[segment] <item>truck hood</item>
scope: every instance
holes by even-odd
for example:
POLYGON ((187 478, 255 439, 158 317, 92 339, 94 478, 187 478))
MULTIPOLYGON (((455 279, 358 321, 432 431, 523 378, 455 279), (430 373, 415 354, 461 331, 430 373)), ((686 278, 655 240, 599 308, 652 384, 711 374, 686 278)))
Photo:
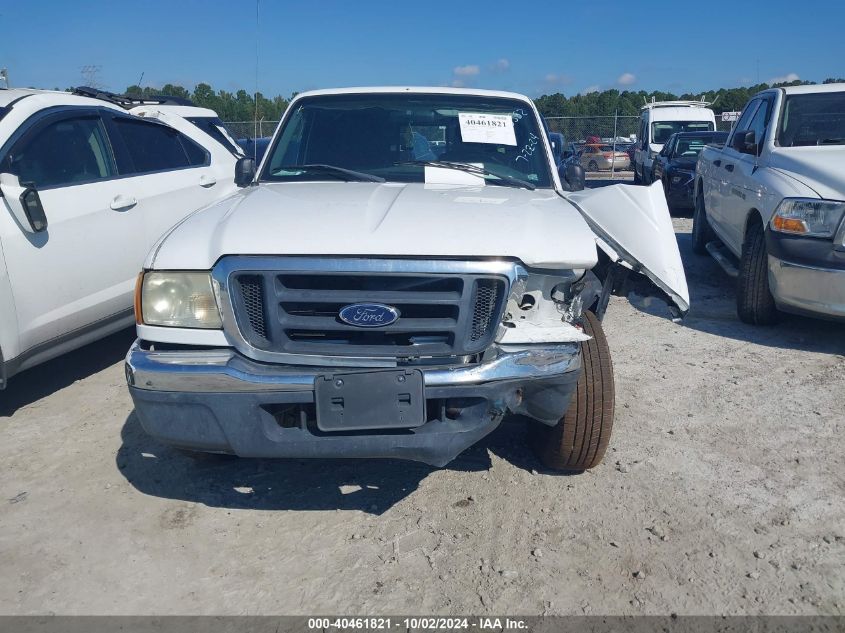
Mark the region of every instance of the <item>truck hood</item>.
POLYGON ((564 269, 590 269, 597 261, 595 236, 575 207, 551 190, 530 190, 493 186, 435 185, 419 183, 314 183, 264 183, 246 189, 190 216, 160 241, 147 260, 146 268, 169 269, 209 269, 224 255, 288 255, 464 257, 514 258, 533 268, 564 269))
POLYGON ((845 146, 823 146, 780 148, 772 150, 769 161, 769 165, 804 184, 818 194, 821 198, 837 200, 845 200, 845 171, 843 167, 845 163, 845 146))

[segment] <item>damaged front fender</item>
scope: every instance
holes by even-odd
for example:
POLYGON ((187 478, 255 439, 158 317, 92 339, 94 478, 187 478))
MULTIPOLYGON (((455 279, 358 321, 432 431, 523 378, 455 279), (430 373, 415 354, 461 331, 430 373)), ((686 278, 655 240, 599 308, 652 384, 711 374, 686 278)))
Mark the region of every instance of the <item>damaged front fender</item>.
POLYGON ((614 185, 570 193, 559 194, 578 209, 596 236, 597 246, 608 255, 612 262, 630 267, 634 272, 639 273, 660 291, 654 294, 666 297, 677 316, 683 316, 689 311, 689 292, 669 210, 660 182, 647 187, 630 185, 614 185))

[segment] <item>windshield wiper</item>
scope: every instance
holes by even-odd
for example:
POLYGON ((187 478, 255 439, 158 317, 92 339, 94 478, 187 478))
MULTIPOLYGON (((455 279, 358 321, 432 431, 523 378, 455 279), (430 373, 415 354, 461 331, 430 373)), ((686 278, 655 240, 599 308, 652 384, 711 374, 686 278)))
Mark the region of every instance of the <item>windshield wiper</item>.
POLYGON ((287 165, 279 167, 274 171, 276 176, 281 171, 306 171, 322 173, 348 181, 362 181, 384 183, 385 179, 381 177, 366 173, 327 164, 304 164, 300 165, 287 165))
POLYGON ((448 161, 426 160, 414 160, 394 163, 394 165, 414 165, 453 169, 481 176, 487 175, 496 177, 504 184, 515 187, 524 188, 531 190, 535 190, 536 186, 529 182, 504 174, 500 174, 480 166, 468 163, 448 161))
POLYGON ((820 139, 817 144, 820 145, 826 145, 845 144, 845 138, 827 138, 825 139, 820 139))

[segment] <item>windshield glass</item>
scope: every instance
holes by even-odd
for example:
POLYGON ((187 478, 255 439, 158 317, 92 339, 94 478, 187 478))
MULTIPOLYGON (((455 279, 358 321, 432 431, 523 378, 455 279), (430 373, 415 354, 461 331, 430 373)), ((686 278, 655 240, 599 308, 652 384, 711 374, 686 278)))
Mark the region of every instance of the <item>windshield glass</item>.
POLYGON ((697 136, 683 136, 678 138, 672 156, 678 158, 692 158, 697 157, 705 145, 712 143, 724 143, 728 133, 716 134, 709 134, 697 136))
POLYGON ((845 92, 829 92, 831 93, 798 94, 786 96, 779 127, 777 140, 780 145, 785 147, 833 144, 845 144, 845 92))
POLYGON ((662 144, 666 143, 672 134, 680 132, 694 132, 713 131, 714 127, 713 123, 708 121, 660 121, 652 123, 652 138, 651 142, 657 144, 662 144))
POLYGON ((240 147, 228 131, 221 119, 217 117, 186 117, 187 120, 219 142, 231 152, 239 155, 243 153, 240 147))
POLYGON ((537 119, 528 105, 518 100, 470 95, 410 94, 345 94, 308 97, 299 102, 285 120, 261 176, 261 180, 278 182, 324 180, 328 177, 324 170, 294 168, 309 165, 329 165, 398 182, 425 182, 425 166, 411 161, 443 161, 474 164, 491 173, 482 175, 489 185, 505 184, 504 178, 518 179, 539 187, 552 187, 552 181, 537 119))

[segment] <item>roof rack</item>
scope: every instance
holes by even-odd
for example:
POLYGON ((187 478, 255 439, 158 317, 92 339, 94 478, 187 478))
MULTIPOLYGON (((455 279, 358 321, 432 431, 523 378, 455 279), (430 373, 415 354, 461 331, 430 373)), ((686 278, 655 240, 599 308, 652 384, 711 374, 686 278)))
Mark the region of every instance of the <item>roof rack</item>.
POLYGON ((667 101, 657 102, 653 101, 642 106, 640 110, 665 107, 709 107, 713 103, 701 100, 699 101, 691 100, 676 100, 672 101, 667 101))
POLYGON ((71 94, 107 101, 128 109, 141 105, 166 105, 195 106, 194 102, 187 98, 165 95, 157 95, 146 97, 140 95, 118 94, 90 87, 76 87, 71 94))

